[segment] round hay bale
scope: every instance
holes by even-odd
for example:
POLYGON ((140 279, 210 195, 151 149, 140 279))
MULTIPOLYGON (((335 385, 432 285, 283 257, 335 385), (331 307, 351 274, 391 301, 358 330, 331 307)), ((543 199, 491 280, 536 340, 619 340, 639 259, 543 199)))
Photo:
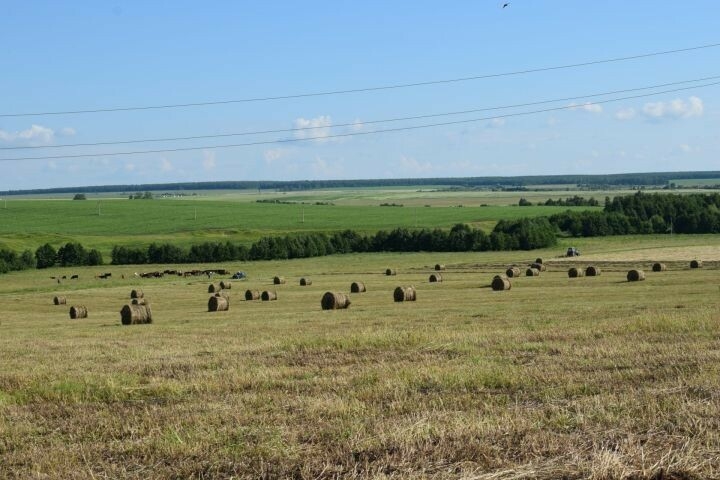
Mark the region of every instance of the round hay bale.
POLYGON ((496 291, 510 290, 512 286, 509 278, 498 275, 493 278, 491 284, 491 288, 496 291))
POLYGON ((55 296, 53 299, 54 306, 55 305, 65 305, 67 301, 65 296, 55 296))
POLYGON ((227 311, 229 308, 229 301, 226 297, 213 295, 209 298, 208 303, 208 312, 227 311))
POLYGON ((512 278, 521 276, 521 269, 518 267, 511 267, 506 270, 506 275, 507 277, 512 278))
POLYGON ((627 274, 627 279, 629 282, 646 280, 645 279, 645 275, 643 271, 634 269, 630 270, 627 274))
POLYGON ((146 299, 144 298, 134 298, 132 299, 131 300, 131 304, 134 305, 146 305, 146 299))
POLYGON ((539 276, 540 274, 540 270, 535 268, 528 268, 526 271, 526 276, 539 276))
POLYGON ((394 290, 393 297, 395 302, 412 301, 416 301, 416 291, 414 286, 407 286, 403 287, 399 286, 394 290))
POLYGON ((539 258, 536 258, 534 263, 539 264, 543 264, 543 259, 538 257, 539 258))
POLYGON ((323 296, 321 300, 321 306, 323 310, 345 309, 349 307, 351 303, 350 299, 346 294, 338 292, 331 292, 327 291, 323 296))
POLYGON ((436 264, 434 268, 437 271, 441 271, 446 269, 446 266, 443 264, 436 264))
POLYGON ((392 276, 396 275, 396 270, 388 268, 387 270, 386 268, 385 275, 388 276, 392 276))
POLYGON ((261 300, 264 301, 273 301, 277 300, 277 292, 275 291, 263 291, 261 295, 261 300))
POLYGON ((259 300, 261 296, 261 294, 259 290, 252 290, 248 289, 245 293, 245 299, 246 301, 259 300))
POLYGON ((665 271, 667 270, 667 266, 663 263, 654 263, 652 267, 652 271, 655 272, 660 272, 665 271))
POLYGON ((539 263, 532 263, 530 266, 530 267, 538 270, 541 272, 543 272, 547 270, 547 266, 545 264, 539 263))
POLYGON ((215 292, 220 290, 220 288, 219 286, 214 284, 210 284, 208 287, 208 293, 215 293, 215 292))
POLYGON ((700 260, 692 260, 690 263, 690 268, 702 268, 703 266, 703 262, 700 260))
POLYGON ((588 266, 585 272, 587 277, 588 276, 600 276, 601 274, 601 269, 598 267, 592 266, 588 266))
POLYGON ((366 292, 366 287, 364 283, 362 282, 353 282, 351 285, 350 289, 351 293, 359 293, 366 292))
POLYGON ((71 306, 69 313, 71 319, 74 319, 87 318, 88 314, 87 308, 85 306, 79 305, 73 305, 75 306, 71 306))
POLYGON ((273 284, 277 285, 286 283, 286 281, 284 277, 275 276, 273 280, 273 284))
POLYGON ((222 292, 217 292, 213 295, 217 297, 222 297, 228 300, 229 302, 230 297, 229 293, 225 291, 220 291, 222 292))
POLYGON ((130 297, 131 299, 136 298, 143 298, 144 296, 144 294, 142 290, 140 289, 133 289, 130 294, 130 297))
POLYGON ((132 304, 123 306, 120 312, 121 316, 121 322, 123 325, 146 324, 152 323, 152 313, 149 305, 145 304, 132 304))
POLYGON ((304 277, 300 279, 300 286, 308 286, 312 285, 312 281, 310 278, 306 278, 304 277))
POLYGON ((220 288, 226 290, 231 289, 232 287, 232 282, 228 281, 220 281, 220 288))
POLYGON ((584 277, 585 275, 585 271, 581 268, 573 267, 568 270, 568 277, 573 278, 584 277))
POLYGON ((431 283, 435 283, 442 282, 442 276, 438 273, 434 273, 429 276, 429 282, 431 283))

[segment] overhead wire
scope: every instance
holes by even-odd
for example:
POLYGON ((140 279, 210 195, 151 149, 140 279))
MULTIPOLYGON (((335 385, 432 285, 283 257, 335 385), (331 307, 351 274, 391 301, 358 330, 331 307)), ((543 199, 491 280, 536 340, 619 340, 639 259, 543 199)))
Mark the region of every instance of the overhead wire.
MULTIPOLYGON (((690 83, 697 83, 720 78, 720 74, 713 76, 646 86, 582 95, 523 103, 500 106, 476 108, 458 111, 375 120, 359 121, 363 125, 368 125, 458 115, 487 111, 502 110, 560 102, 577 100, 659 88, 690 83)), ((0 147, 0 151, 7 150, 52 149, 75 147, 102 146, 158 142, 181 141, 242 136, 247 136, 267 134, 309 131, 318 129, 318 127, 303 127, 230 133, 160 138, 139 139, 116 141, 108 141, 52 145, 17 146, 9 147, 0 147)), ((358 125, 358 121, 329 125, 323 128, 352 127, 358 125)))
POLYGON ((34 160, 68 159, 98 157, 126 156, 143 154, 206 150, 277 144, 295 143, 308 141, 371 135, 385 133, 414 130, 452 125, 465 124, 498 119, 532 115, 535 114, 574 109, 589 105, 596 105, 647 97, 699 88, 703 88, 720 85, 720 81, 678 88, 649 93, 588 102, 582 105, 568 105, 524 112, 517 112, 500 115, 419 125, 415 125, 383 129, 364 132, 360 131, 299 138, 290 138, 221 145, 211 145, 191 147, 117 152, 110 152, 64 155, 55 155, 28 157, 0 158, 0 162, 34 160))
POLYGON ((58 111, 10 113, 0 113, 0 117, 17 117, 63 115, 105 113, 194 107, 271 101, 302 98, 378 91, 464 82, 478 80, 511 76, 574 68, 633 60, 719 47, 720 43, 712 43, 703 45, 606 59, 595 60, 577 63, 543 67, 496 73, 446 79, 424 81, 358 88, 270 96, 249 98, 172 104, 81 109, 58 111))

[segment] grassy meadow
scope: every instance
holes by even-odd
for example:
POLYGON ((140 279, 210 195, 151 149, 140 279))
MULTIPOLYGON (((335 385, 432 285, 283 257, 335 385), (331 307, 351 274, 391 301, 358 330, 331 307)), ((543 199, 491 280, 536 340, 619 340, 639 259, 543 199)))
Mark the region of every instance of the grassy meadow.
POLYGON ((715 236, 663 236, 580 240, 583 257, 570 261, 561 257, 566 242, 553 250, 525 252, 372 254, 217 266, 249 273, 248 281, 233 281, 229 312, 207 313, 207 278, 135 279, 135 271, 176 266, 109 266, 17 272, 0 277, 0 478, 458 478, 499 479, 544 478, 720 478, 720 290, 720 240, 715 236), (525 265, 540 256, 549 266, 539 278, 519 277, 510 291, 494 292, 488 288, 492 276, 514 263, 525 265), (154 324, 122 327, 119 312, 134 288, 142 288, 153 307, 154 324), (320 299, 325 290, 348 292, 352 281, 365 281, 368 292, 352 295, 349 310, 321 311, 320 299), (588 261, 603 268, 601 277, 568 279, 567 268, 588 261), (278 301, 244 302, 243 291, 249 288, 278 290, 278 301), (394 303, 391 295, 395 286, 411 284, 419 290, 417 302, 394 303), (631 284, 624 280, 628 268, 644 268, 648 280, 631 284), (70 304, 87 305, 88 319, 69 320, 70 304), (446 264, 442 284, 427 283, 436 262, 446 264), (668 262, 668 272, 652 273, 650 260, 668 262), (48 277, 75 273, 81 278, 59 284, 48 277), (689 270, 689 259, 704 258, 704 269, 689 270), (53 306, 52 297, 66 295, 69 305, 53 306), (271 286, 274 275, 286 276, 287 285, 271 286), (302 275, 313 279, 312 287, 298 286, 302 275), (108 281, 94 278, 105 271, 114 274, 108 281), (398 270, 396 277, 382 275, 389 266, 398 270))

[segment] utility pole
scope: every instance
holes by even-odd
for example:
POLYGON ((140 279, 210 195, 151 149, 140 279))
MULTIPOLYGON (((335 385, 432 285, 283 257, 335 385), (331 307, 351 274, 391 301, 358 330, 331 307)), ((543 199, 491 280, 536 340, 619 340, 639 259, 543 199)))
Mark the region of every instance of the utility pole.
POLYGON ((197 220, 197 207, 195 207, 194 210, 194 220, 197 220))
POLYGON ((305 222, 304 205, 302 208, 302 214, 301 223, 304 224, 305 222))
POLYGON ((98 216, 101 216, 101 202, 99 201, 97 202, 98 212, 98 216))

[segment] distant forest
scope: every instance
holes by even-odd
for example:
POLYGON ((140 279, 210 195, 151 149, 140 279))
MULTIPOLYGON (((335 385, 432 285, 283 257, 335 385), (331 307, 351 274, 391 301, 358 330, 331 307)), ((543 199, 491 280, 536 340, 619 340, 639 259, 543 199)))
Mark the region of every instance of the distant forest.
POLYGON ((664 186, 677 179, 720 179, 720 171, 699 171, 697 172, 660 172, 599 175, 554 175, 503 177, 418 178, 388 179, 322 180, 274 181, 234 181, 123 185, 88 186, 41 189, 12 190, 0 192, 3 195, 89 193, 206 190, 245 190, 249 189, 287 191, 294 191, 335 188, 419 186, 446 186, 462 188, 484 188, 503 187, 520 188, 532 185, 570 184, 595 188, 614 187, 664 186))

